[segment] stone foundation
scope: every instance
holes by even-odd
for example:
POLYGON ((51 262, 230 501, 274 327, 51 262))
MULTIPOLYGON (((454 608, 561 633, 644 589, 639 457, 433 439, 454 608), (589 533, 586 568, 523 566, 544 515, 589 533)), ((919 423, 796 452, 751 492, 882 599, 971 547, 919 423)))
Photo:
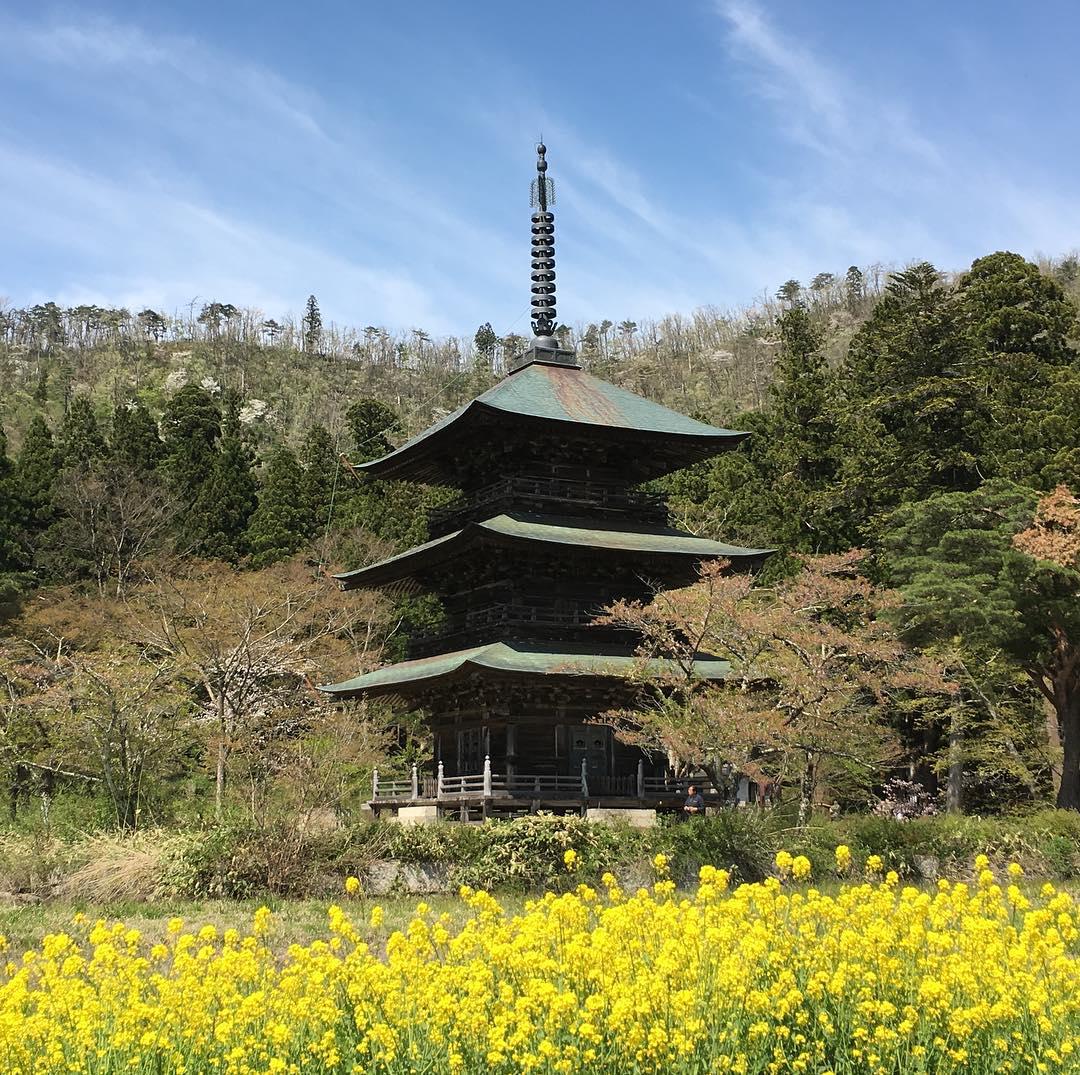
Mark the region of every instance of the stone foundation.
POLYGON ((586 809, 586 820, 591 823, 625 823, 634 828, 645 828, 654 827, 657 822, 657 814, 655 809, 647 808, 608 808, 599 807, 586 809))
POLYGON ((407 826, 418 825, 428 825, 437 823, 439 819, 437 805, 404 805, 397 808, 396 813, 388 819, 398 824, 407 826))

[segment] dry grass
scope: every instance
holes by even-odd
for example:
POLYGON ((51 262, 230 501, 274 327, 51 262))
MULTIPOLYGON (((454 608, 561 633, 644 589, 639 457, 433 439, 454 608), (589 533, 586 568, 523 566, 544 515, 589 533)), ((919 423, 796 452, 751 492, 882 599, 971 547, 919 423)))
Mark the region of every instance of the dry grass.
POLYGON ((65 901, 78 900, 93 904, 148 901, 158 895, 166 861, 175 842, 164 833, 149 832, 129 835, 99 834, 90 837, 79 847, 85 862, 61 880, 54 889, 54 896, 65 901))

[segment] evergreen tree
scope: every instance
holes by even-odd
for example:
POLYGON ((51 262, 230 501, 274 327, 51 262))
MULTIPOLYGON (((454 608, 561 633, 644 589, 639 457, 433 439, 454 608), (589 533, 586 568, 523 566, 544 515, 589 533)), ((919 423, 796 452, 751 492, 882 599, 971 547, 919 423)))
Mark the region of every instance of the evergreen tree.
POLYGON ((105 454, 105 439, 100 429, 89 398, 79 394, 72 401, 59 430, 58 443, 60 464, 64 467, 82 469, 88 468, 105 454))
POLYGON ((373 399, 360 399, 353 403, 346 412, 345 419, 353 439, 352 463, 363 463, 380 457, 394 450, 388 436, 402 432, 402 424, 398 415, 383 403, 373 399))
POLYGON ((198 492, 185 529, 186 534, 193 542, 195 551, 203 556, 236 562, 247 549, 245 535, 257 503, 257 484, 252 472, 254 457, 244 440, 243 429, 238 417, 238 400, 228 400, 222 425, 219 449, 214 457, 211 473, 198 492))
POLYGON ((788 279, 778 290, 775 297, 781 302, 787 304, 792 304, 798 300, 802 291, 802 285, 797 279, 788 279))
POLYGON ((973 374, 984 402, 975 434, 979 440, 980 471, 988 477, 997 475, 1047 488, 1062 481, 1075 482, 1080 476, 1080 411, 1075 407, 1080 390, 1080 362, 1070 340, 1077 327, 1077 309, 1057 282, 1017 254, 1000 252, 976 260, 958 285, 957 295, 973 354, 973 374), (1056 411, 1060 419, 1047 420, 1056 411))
MULTIPOLYGON (((1058 508, 1056 515, 1036 507, 1037 493, 998 479, 967 493, 947 493, 900 507, 889 520, 884 546, 891 582, 899 588, 904 602, 895 612, 907 638, 918 645, 960 650, 968 656, 969 681, 978 687, 993 676, 994 665, 1005 655, 1055 709, 1064 752, 1064 768, 1058 799, 1060 807, 1080 810, 1080 504, 1063 489, 1043 501, 1058 508), (1057 542, 1069 549, 1069 555, 1054 555, 1057 542), (1038 525, 1026 528, 1034 516, 1038 525)), ((1041 707, 1030 705, 1029 721, 1042 724, 1041 707)))
POLYGON ((321 348, 322 334, 322 321, 318 303, 314 295, 310 295, 306 304, 306 311, 303 320, 303 330, 304 350, 310 354, 318 354, 321 348))
POLYGON ((863 273, 857 266, 851 265, 845 275, 845 291, 848 310, 853 314, 859 311, 865 298, 865 282, 863 273))
POLYGON ((491 325, 488 321, 479 327, 474 338, 474 346, 478 354, 490 361, 493 357, 498 343, 498 338, 491 325))
POLYGON ((134 472, 143 473, 154 470, 164 457, 164 446, 159 435, 157 424, 145 406, 139 401, 117 407, 113 417, 109 448, 112 460, 134 472))
POLYGON ((336 480, 340 479, 338 458, 333 441, 328 431, 321 424, 310 427, 301 449, 300 458, 303 469, 302 490, 303 502, 307 520, 307 536, 312 537, 322 534, 330 517, 331 504, 336 480))
POLYGON ((14 470, 15 485, 22 508, 23 523, 29 535, 41 534, 54 522, 56 509, 54 500, 59 460, 51 432, 44 418, 38 413, 30 422, 14 470))
POLYGON ((776 361, 767 412, 756 440, 765 480, 757 493, 767 498, 773 545, 778 543, 793 551, 834 552, 846 548, 843 520, 837 518, 830 492, 837 470, 837 434, 834 379, 827 366, 822 337, 805 306, 797 301, 781 317, 778 324, 781 344, 776 361))
POLYGON ((258 505, 251 519, 246 536, 246 543, 251 552, 251 562, 253 567, 263 567, 290 556, 305 543, 310 521, 305 510, 303 491, 303 473, 295 456, 286 446, 280 445, 271 453, 258 497, 258 505))
POLYGON ((19 534, 22 524, 20 496, 13 465, 7 453, 7 441, 6 434, 0 425, 0 603, 9 600, 20 588, 20 571, 25 565, 25 553, 19 541, 19 534))
POLYGON ((219 406, 210 394, 198 385, 189 384, 181 388, 166 405, 162 419, 164 450, 163 468, 171 486, 183 506, 188 509, 193 505, 203 486, 210 478, 217 455, 217 442, 220 436, 222 416, 219 406))
POLYGON ((872 314, 853 339, 841 372, 844 400, 840 424, 842 464, 838 489, 852 524, 851 545, 868 539, 873 521, 900 503, 921 499, 938 491, 971 489, 980 481, 975 430, 982 400, 972 375, 970 342, 955 298, 932 265, 924 262, 892 277, 872 314))

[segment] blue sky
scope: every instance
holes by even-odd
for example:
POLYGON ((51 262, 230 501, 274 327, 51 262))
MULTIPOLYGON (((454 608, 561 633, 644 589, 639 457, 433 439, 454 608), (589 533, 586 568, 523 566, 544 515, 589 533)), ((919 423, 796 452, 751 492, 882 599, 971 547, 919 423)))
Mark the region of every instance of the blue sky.
POLYGON ((101 4, 58 5, 0 2, 0 296, 17 305, 50 299, 175 310, 214 299, 262 309, 268 317, 298 312, 313 291, 329 321, 467 335, 488 319, 499 333, 528 331, 528 182, 541 130, 556 183, 560 321, 639 319, 747 304, 790 277, 926 258, 953 270, 996 248, 1055 255, 1075 248, 1080 234, 1080 148, 1071 114, 1080 86, 1080 9, 1069 3, 908 2, 902 5, 711 0, 433 2, 101 4))

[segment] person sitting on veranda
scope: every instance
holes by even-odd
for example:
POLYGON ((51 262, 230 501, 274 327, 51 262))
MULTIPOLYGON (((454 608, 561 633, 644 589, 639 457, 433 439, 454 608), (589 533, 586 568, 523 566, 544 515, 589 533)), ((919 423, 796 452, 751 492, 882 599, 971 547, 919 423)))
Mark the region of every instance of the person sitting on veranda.
POLYGON ((688 816, 697 816, 704 815, 705 811, 705 802, 702 795, 695 785, 690 785, 688 789, 688 795, 684 803, 683 812, 688 816))

